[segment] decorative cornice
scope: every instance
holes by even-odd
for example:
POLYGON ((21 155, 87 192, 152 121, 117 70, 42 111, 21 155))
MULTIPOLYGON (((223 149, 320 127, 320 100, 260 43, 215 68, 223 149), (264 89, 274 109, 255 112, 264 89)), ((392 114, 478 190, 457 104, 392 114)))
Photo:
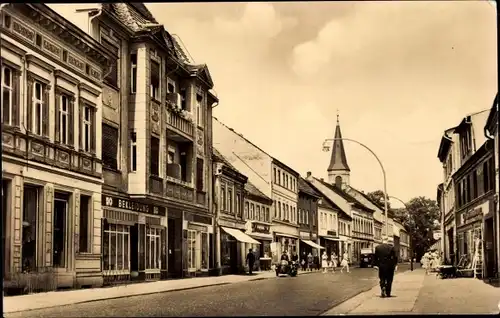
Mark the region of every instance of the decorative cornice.
POLYGON ((27 53, 26 51, 20 48, 6 39, 4 38, 3 37, 0 43, 1 43, 2 49, 5 49, 11 52, 20 57, 25 57, 27 53))
POLYGON ((28 64, 32 63, 42 68, 48 72, 50 73, 54 72, 54 71, 56 68, 48 63, 40 59, 36 56, 32 54, 27 54, 26 57, 28 64))
POLYGON ((63 79, 72 84, 76 86, 80 84, 79 80, 63 71, 59 69, 56 69, 54 72, 56 79, 59 78, 63 79))
POLYGON ((83 97, 80 97, 79 100, 79 104, 82 105, 87 105, 95 108, 98 106, 95 103, 83 97))
POLYGON ((56 92, 56 95, 60 95, 61 93, 67 95, 74 101, 75 100, 75 96, 74 92, 72 92, 63 87, 56 84, 55 88, 56 92))
POLYGON ((93 88, 87 84, 85 83, 80 83, 79 88, 80 90, 85 91, 96 97, 98 97, 102 94, 101 93, 100 91, 93 88))

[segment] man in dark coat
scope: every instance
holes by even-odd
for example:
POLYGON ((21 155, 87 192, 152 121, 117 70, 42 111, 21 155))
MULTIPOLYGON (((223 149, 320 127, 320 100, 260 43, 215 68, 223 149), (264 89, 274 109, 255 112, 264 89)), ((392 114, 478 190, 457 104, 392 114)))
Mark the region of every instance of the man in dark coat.
POLYGON ((252 275, 252 272, 255 261, 255 256, 251 249, 249 249, 249 253, 247 255, 246 259, 249 269, 249 275, 252 275))
POLYGON ((381 297, 390 297, 394 273, 397 269, 397 264, 398 260, 396 252, 393 246, 388 244, 388 240, 384 239, 383 243, 379 245, 375 248, 374 265, 375 268, 378 268, 381 291, 381 297))

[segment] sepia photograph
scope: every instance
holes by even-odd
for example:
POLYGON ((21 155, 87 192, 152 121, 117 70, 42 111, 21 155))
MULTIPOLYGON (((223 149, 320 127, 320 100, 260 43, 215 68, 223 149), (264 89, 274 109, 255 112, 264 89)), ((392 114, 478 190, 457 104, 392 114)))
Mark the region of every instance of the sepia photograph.
POLYGON ((184 2, 0 3, 0 85, 2 153, 2 241, 3 317, 196 317, 472 314, 500 314, 500 147, 498 103, 498 18, 496 1, 391 1, 184 2))

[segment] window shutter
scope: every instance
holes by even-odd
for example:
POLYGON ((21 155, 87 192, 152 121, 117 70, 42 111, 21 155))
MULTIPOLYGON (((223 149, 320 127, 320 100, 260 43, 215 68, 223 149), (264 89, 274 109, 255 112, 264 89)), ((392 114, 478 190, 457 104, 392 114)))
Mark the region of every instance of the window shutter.
POLYGON ((15 71, 13 75, 13 99, 12 104, 13 102, 12 109, 12 122, 13 126, 19 127, 20 125, 19 117, 20 111, 19 112, 20 104, 20 76, 19 72, 15 71))
POLYGON ((42 131, 42 135, 48 137, 49 133, 48 131, 49 115, 49 95, 50 85, 46 85, 43 94, 44 101, 43 102, 43 112, 42 117, 43 115, 42 131))
POLYGON ((79 108, 78 106, 79 114, 79 149, 82 150, 83 148, 83 115, 84 105, 80 99, 79 108))
POLYGON ((91 141, 90 139, 91 152, 95 154, 96 152, 96 109, 92 108, 91 111, 91 141))
POLYGON ((32 131, 32 127, 33 125, 32 120, 33 100, 33 84, 34 86, 33 78, 29 77, 29 75, 28 74, 27 89, 27 93, 26 91, 27 99, 27 105, 26 109, 27 111, 26 128, 28 131, 32 131))
POLYGON ((102 124, 102 160, 104 165, 110 167, 108 168, 117 169, 117 161, 118 139, 118 129, 115 128, 106 124, 102 124))
POLYGON ((74 145, 74 122, 73 118, 74 108, 74 98, 75 97, 71 96, 69 101, 68 118, 67 122, 68 126, 68 144, 70 145, 74 145))
POLYGON ((55 140, 56 142, 60 142, 60 109, 61 97, 62 95, 58 93, 56 93, 55 106, 55 140))

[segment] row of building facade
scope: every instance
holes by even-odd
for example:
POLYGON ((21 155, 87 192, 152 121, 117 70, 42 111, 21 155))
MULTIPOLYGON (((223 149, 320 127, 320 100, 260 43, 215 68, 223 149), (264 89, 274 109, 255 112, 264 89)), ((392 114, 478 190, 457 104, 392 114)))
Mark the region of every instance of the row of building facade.
POLYGON ((441 219, 440 247, 447 262, 451 264, 463 263, 474 264, 473 270, 477 276, 489 278, 498 276, 500 248, 499 242, 498 197, 499 182, 498 177, 499 158, 498 135, 498 104, 496 96, 493 105, 488 109, 467 115, 454 127, 447 129, 442 136, 437 157, 443 165, 443 181, 437 188, 437 201, 440 207, 441 219))
MULTIPOLYGON (((33 273, 49 272, 57 288, 91 286, 131 280, 152 280, 238 272, 243 269, 248 248, 253 249, 262 268, 284 251, 317 254, 324 247, 328 253, 350 253, 353 264, 358 261, 360 249, 380 243, 384 229, 383 211, 364 194, 349 185, 349 173, 343 144, 334 145, 328 182, 308 174, 305 178, 287 165, 268 154, 213 117, 211 109, 219 104, 207 66, 193 63, 177 40, 153 16, 142 3, 114 3, 84 4, 65 18, 44 4, 11 3, 1 6, 2 193, 4 282, 7 286, 28 280, 33 273)), ((409 258, 409 236, 402 226, 390 218, 388 230, 403 259, 409 258)), ((337 123, 336 135, 341 133, 337 123)))

